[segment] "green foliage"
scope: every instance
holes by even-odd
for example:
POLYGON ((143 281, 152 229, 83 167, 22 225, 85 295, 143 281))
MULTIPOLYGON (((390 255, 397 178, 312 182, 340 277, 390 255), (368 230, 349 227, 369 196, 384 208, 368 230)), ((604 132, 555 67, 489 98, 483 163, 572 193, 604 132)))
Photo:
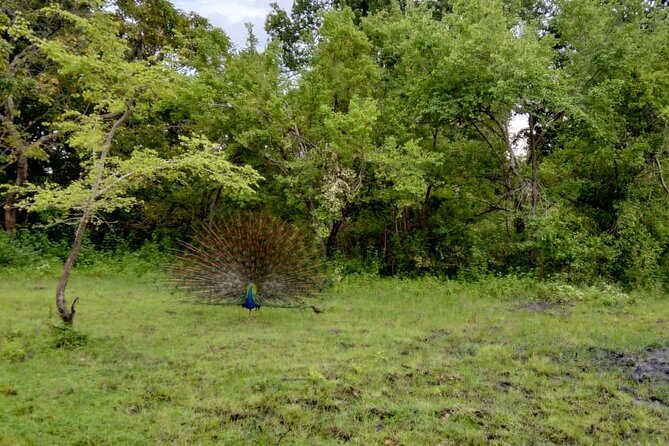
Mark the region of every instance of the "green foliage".
POLYGON ((429 185, 429 173, 431 169, 439 166, 443 158, 442 154, 429 151, 417 141, 411 140, 399 147, 395 138, 390 136, 382 146, 370 154, 370 158, 377 168, 376 174, 378 179, 386 186, 379 191, 380 198, 400 208, 410 208, 420 206, 424 200, 426 191, 429 185))
POLYGON ((11 268, 29 268, 36 272, 49 273, 61 263, 67 255, 69 247, 67 240, 51 241, 44 233, 36 232, 21 231, 15 235, 15 239, 11 239, 4 233, 0 233, 0 266, 11 268))
POLYGON ((363 254, 359 254, 351 258, 348 258, 341 255, 337 255, 332 258, 329 263, 329 269, 334 280, 341 281, 351 276, 375 278, 379 276, 383 265, 382 260, 377 252, 373 248, 369 248, 367 252, 363 254))
POLYGON ((539 216, 530 222, 529 227, 532 239, 526 242, 526 246, 535 260, 538 274, 542 277, 555 277, 574 283, 586 283, 596 281, 600 278, 607 278, 607 268, 615 258, 615 252, 610 245, 612 239, 603 234, 599 234, 593 229, 594 223, 586 220, 567 209, 555 207, 548 210, 545 215, 539 216))
POLYGON ((270 3, 271 10, 266 19, 265 29, 270 37, 281 43, 283 63, 288 69, 297 71, 305 66, 310 61, 321 24, 321 15, 333 1, 329 0, 297 0, 293 2, 290 14, 279 7, 278 3, 270 3))
MULTIPOLYGON (((299 0, 288 13, 274 4, 265 26, 273 40, 264 50, 253 44, 234 51, 226 34, 197 15, 181 13, 166 1, 117 1, 111 11, 97 2, 10 2, 0 13, 0 204, 6 201, 5 226, 70 220, 90 208, 94 235, 111 221, 131 240, 180 238, 192 228, 238 208, 262 209, 312 230, 339 271, 407 275, 431 274, 472 278, 511 273, 589 285, 609 280, 629 289, 652 287, 668 280, 669 246, 668 126, 669 112, 669 9, 641 0, 614 3, 595 1, 473 1, 299 0), (117 129, 113 123, 127 112, 117 129)), ((0 264, 27 262, 26 242, 0 246, 0 264)), ((78 265, 89 267, 104 238, 93 235, 78 265)), ((60 251, 44 258, 62 258, 60 251)))
MULTIPOLYGON (((89 238, 85 238, 76 264, 78 268, 93 276, 103 277, 109 274, 122 274, 137 277, 164 279, 167 266, 173 261, 173 251, 176 247, 173 241, 168 237, 140 242, 139 246, 129 246, 125 240, 116 240, 106 237, 98 246, 89 238)), ((37 232, 20 231, 13 240, 9 240, 6 234, 0 232, 0 266, 16 271, 18 275, 28 271, 48 277, 58 272, 69 254, 71 243, 70 239, 59 236, 52 238, 45 231, 37 232)))
POLYGON ((0 360, 6 361, 10 363, 19 363, 28 360, 35 352, 34 347, 30 342, 27 336, 19 330, 13 330, 0 332, 0 360))
POLYGON ((615 246, 617 257, 613 267, 623 283, 630 287, 651 285, 659 279, 659 258, 662 248, 659 240, 653 237, 642 219, 644 218, 644 214, 637 205, 630 203, 625 203, 621 207, 617 221, 615 246))
POLYGON ((55 348, 64 349, 72 349, 83 348, 88 344, 89 336, 75 329, 71 325, 63 324, 52 326, 52 343, 55 348))
POLYGON ((541 304, 560 305, 564 304, 573 305, 581 302, 596 306, 620 308, 626 306, 632 306, 647 296, 653 294, 651 290, 647 289, 636 293, 628 293, 616 286, 604 283, 589 285, 573 285, 560 281, 539 281, 535 278, 527 276, 512 275, 502 277, 486 276, 478 279, 470 285, 480 294, 488 297, 505 301, 531 301, 541 304))
POLYGON ((8 266, 14 264, 21 259, 23 253, 22 252, 15 243, 12 242, 7 234, 3 232, 4 233, 0 233, 0 266, 8 266))

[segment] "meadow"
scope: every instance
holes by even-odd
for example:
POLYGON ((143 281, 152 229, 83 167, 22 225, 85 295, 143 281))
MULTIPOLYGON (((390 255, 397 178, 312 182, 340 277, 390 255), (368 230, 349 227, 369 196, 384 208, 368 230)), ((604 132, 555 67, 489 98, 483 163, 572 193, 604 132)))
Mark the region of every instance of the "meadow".
POLYGON ((371 445, 508 444, 669 444, 669 385, 665 368, 669 351, 669 299, 661 292, 627 295, 612 288, 580 289, 564 285, 547 286, 523 279, 491 279, 477 284, 452 281, 351 278, 341 281, 313 303, 324 312, 265 308, 251 314, 240 308, 196 304, 175 293, 161 279, 76 273, 68 296, 81 298, 73 331, 59 329, 54 307, 55 279, 24 271, 0 272, 0 445, 232 444, 305 445, 345 443, 371 445))

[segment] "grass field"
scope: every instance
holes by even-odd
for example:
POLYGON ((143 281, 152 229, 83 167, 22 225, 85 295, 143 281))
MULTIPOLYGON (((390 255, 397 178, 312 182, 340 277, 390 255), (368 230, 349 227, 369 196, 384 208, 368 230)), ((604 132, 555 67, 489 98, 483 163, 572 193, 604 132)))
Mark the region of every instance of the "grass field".
POLYGON ((138 279, 74 276, 68 296, 81 296, 75 323, 78 332, 89 335, 86 345, 57 348, 53 345, 67 336, 53 332, 55 280, 3 273, 0 284, 0 445, 93 444, 304 444, 425 445, 448 444, 669 444, 669 387, 666 376, 643 380, 645 371, 661 365, 669 346, 669 299, 658 295, 628 302, 624 299, 557 304, 527 299, 535 295, 508 281, 469 285, 455 282, 380 280, 349 280, 334 287, 317 303, 325 312, 264 308, 250 317, 242 308, 207 306, 186 302, 159 282, 138 279))

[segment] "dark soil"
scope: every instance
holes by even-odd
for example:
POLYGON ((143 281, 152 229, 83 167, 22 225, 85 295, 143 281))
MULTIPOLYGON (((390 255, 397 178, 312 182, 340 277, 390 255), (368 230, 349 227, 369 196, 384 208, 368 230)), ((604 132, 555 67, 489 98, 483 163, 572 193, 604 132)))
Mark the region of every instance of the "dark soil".
POLYGON ((605 359, 609 366, 621 367, 630 371, 630 378, 637 382, 641 382, 649 380, 664 382, 669 384, 669 347, 659 348, 649 347, 645 351, 638 353, 624 353, 601 349, 592 349, 590 350, 596 360, 605 359))
POLYGON ((649 380, 657 380, 669 383, 669 348, 663 348, 659 349, 649 349, 637 357, 632 374, 632 379, 638 382, 649 380))

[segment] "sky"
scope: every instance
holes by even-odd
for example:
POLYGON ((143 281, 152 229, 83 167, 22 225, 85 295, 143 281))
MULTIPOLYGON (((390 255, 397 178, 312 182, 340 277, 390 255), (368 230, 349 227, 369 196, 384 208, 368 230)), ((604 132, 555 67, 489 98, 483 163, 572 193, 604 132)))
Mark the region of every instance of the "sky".
POLYGON ((264 29, 265 18, 270 9, 270 4, 274 2, 278 3, 280 7, 289 12, 292 4, 292 0, 172 0, 173 4, 180 10, 191 11, 209 19, 210 23, 223 29, 230 37, 233 43, 238 47, 244 46, 247 35, 245 23, 249 22, 254 25, 254 32, 263 47, 268 39, 264 29))

